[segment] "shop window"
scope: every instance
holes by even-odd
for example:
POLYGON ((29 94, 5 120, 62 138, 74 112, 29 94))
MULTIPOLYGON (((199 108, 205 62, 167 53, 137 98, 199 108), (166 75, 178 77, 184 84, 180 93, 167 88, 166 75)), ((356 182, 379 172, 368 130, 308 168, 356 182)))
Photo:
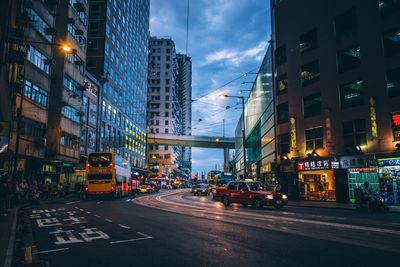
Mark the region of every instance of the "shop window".
POLYGON ((378 0, 377 3, 378 1, 379 10, 382 18, 384 18, 390 15, 395 14, 399 14, 400 12, 400 0, 378 0))
POLYGON ((275 66, 278 66, 283 64, 286 63, 286 47, 287 46, 283 45, 281 46, 275 50, 275 66))
POLYGON ((313 151, 311 150, 323 148, 323 127, 316 127, 318 128, 314 128, 305 130, 306 147, 306 151, 313 151))
POLYGON ((354 120, 356 121, 351 121, 343 122, 342 127, 343 125, 343 129, 344 145, 346 147, 353 147, 362 145, 366 145, 367 143, 366 129, 365 120, 354 120))
POLYGON ((301 75, 302 85, 305 86, 313 83, 319 81, 320 77, 319 66, 318 60, 316 60, 314 61, 309 63, 302 66, 301 73, 301 75))
POLYGON ((338 40, 353 35, 357 32, 357 17, 356 10, 355 8, 351 8, 351 9, 342 14, 339 15, 335 17, 334 22, 336 38, 338 40))
POLYGON ((278 136, 278 145, 279 153, 282 154, 286 154, 290 153, 290 133, 286 133, 278 136))
POLYGON ((390 57, 396 54, 399 54, 400 52, 400 28, 397 28, 397 29, 387 32, 383 35, 383 40, 384 52, 386 57, 390 57))
POLYGON ((346 84, 340 86, 340 100, 341 108, 344 109, 356 106, 362 105, 363 103, 363 98, 364 94, 363 81, 357 81, 346 84))
POLYGON ((341 50, 337 52, 337 68, 339 73, 342 73, 359 67, 361 63, 361 59, 360 46, 358 45, 354 45, 354 46, 341 50))
POLYGON ((395 68, 397 69, 394 69, 387 71, 386 76, 386 83, 388 96, 392 97, 399 96, 400 96, 400 68, 395 68))
POLYGON ((318 94, 314 94, 307 96, 306 95, 303 99, 303 106, 304 118, 307 118, 315 116, 321 115, 322 104, 321 103, 321 97, 320 93, 316 93, 318 94))
POLYGON ((314 29, 300 36, 300 41, 299 45, 300 53, 303 54, 304 54, 317 48, 317 29, 314 29))
POLYGON ((288 89, 288 82, 287 75, 286 73, 281 75, 276 78, 276 94, 279 95, 286 93, 287 93, 288 89))
POLYGON ((286 103, 279 104, 277 107, 277 120, 278 124, 280 124, 285 123, 289 121, 289 107, 288 102, 284 102, 286 103))

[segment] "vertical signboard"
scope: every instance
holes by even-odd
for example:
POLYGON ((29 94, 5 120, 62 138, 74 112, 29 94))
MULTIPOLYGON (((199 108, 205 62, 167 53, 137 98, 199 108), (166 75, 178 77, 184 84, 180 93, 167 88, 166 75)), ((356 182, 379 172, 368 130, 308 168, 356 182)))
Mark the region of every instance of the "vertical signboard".
POLYGON ((297 145, 296 130, 296 119, 293 117, 291 117, 290 120, 290 150, 293 151, 297 149, 297 145))

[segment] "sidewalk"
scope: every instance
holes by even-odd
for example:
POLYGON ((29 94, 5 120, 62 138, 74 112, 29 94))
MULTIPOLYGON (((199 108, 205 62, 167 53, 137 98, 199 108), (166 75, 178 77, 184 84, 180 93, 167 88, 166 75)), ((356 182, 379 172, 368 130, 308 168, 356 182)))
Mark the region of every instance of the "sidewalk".
POLYGON ((14 248, 15 238, 15 234, 17 221, 17 217, 18 209, 14 208, 9 210, 8 216, 0 215, 0 233, 1 231, 0 238, 0 266, 11 267, 12 263, 14 248))
MULTIPOLYGON (((304 207, 315 208, 322 208, 335 209, 350 210, 354 210, 355 208, 354 204, 348 203, 327 202, 321 201, 305 201, 293 200, 289 200, 288 206, 304 207)), ((400 212, 400 206, 396 205, 391 205, 393 206, 389 206, 389 211, 392 212, 400 212)))

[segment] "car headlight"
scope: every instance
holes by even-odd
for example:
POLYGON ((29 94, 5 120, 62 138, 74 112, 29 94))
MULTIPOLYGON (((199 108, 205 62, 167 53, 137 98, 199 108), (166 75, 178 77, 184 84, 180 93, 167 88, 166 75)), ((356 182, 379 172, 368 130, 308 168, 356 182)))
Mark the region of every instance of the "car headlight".
POLYGON ((205 192, 205 190, 202 190, 202 192, 205 192))
POLYGON ((197 192, 197 189, 194 189, 194 192, 197 192))
POLYGON ((287 195, 283 194, 282 197, 283 199, 287 199, 289 197, 287 195))
POLYGON ((267 195, 267 199, 273 199, 274 198, 273 195, 267 195))

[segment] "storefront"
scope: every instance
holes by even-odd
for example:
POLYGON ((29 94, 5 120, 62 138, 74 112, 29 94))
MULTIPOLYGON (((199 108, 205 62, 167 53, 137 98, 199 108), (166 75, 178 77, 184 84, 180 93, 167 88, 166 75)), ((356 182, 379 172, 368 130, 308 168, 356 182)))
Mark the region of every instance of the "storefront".
POLYGON ((380 191, 385 200, 386 204, 400 204, 400 157, 395 158, 387 158, 377 159, 378 167, 379 181, 380 191))
POLYGON ((310 160, 306 160, 297 162, 298 172, 298 176, 299 198, 304 200, 317 201, 336 201, 336 186, 335 182, 334 171, 332 168, 330 159, 316 159, 310 160))

